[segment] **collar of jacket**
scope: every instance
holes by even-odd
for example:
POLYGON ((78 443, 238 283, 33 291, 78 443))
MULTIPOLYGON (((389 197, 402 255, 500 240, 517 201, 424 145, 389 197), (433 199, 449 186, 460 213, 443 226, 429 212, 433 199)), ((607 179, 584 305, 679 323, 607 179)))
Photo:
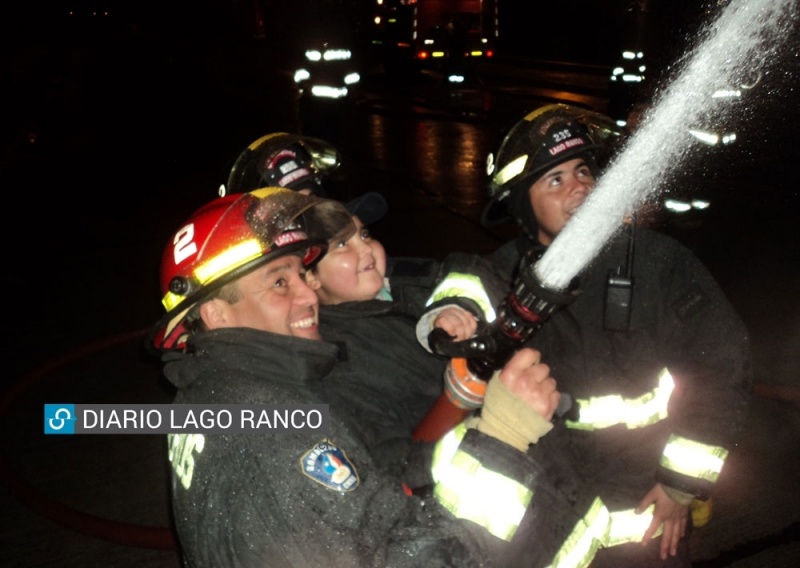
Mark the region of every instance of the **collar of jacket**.
POLYGON ((189 338, 186 353, 176 353, 165 358, 165 373, 170 382, 179 388, 184 388, 197 378, 199 369, 212 365, 233 372, 244 372, 268 376, 276 380, 286 380, 301 382, 320 380, 331 371, 337 360, 337 345, 323 341, 299 338, 246 328, 229 328, 200 333, 189 338))
POLYGON ((386 314, 393 310, 393 302, 389 302, 382 300, 376 299, 372 300, 348 302, 334 305, 319 305, 320 317, 323 328, 326 318, 333 317, 347 319, 359 318, 386 314))

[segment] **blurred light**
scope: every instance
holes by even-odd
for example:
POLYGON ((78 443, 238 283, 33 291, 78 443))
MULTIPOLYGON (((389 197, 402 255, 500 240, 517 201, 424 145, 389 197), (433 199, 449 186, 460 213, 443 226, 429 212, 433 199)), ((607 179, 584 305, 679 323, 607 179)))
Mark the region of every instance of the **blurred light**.
POLYGON ((431 54, 432 57, 437 58, 441 58, 445 56, 445 53, 442 51, 433 51, 431 54))
POLYGON ((636 55, 633 52, 629 51, 623 51, 622 54, 623 59, 627 59, 631 60, 635 59, 636 55))
POLYGON ((297 69, 294 74, 294 82, 299 83, 310 78, 310 73, 305 69, 297 69))
POLYGON ((359 73, 355 72, 345 75, 344 82, 346 85, 350 85, 358 83, 360 81, 360 77, 359 73))
POLYGON ((350 50, 344 49, 332 49, 324 51, 323 58, 326 61, 336 61, 347 60, 351 59, 351 54, 350 50))
POLYGON ((349 90, 345 87, 336 87, 316 85, 311 88, 312 95, 317 97, 338 99, 347 96, 349 90))
POLYGON ((429 55, 429 53, 425 51, 421 51, 417 53, 416 57, 423 60, 428 59, 429 55))
POLYGON ((377 25, 380 25, 382 20, 380 16, 376 16, 374 19, 374 23, 377 25))
POLYGON ((305 53, 306 58, 311 61, 320 61, 322 58, 322 54, 317 50, 307 50, 305 53))
POLYGON ((719 144, 719 137, 717 134, 710 132, 694 129, 689 129, 689 133, 701 142, 705 144, 713 146, 719 144))
POLYGON ((475 50, 470 52, 470 56, 475 57, 481 57, 483 54, 483 52, 479 50, 475 50))
POLYGON ((643 76, 639 75, 631 74, 626 74, 622 76, 623 82, 640 82, 643 80, 643 76))
POLYGON ((423 39, 423 44, 426 45, 433 45, 434 41, 431 39, 425 39, 424 41, 423 39))
POLYGON ((621 127, 625 127, 627 125, 627 121, 622 119, 618 119, 617 121, 616 119, 616 125, 621 127))
POLYGON ((615 67, 612 71, 612 76, 616 75, 620 75, 624 73, 624 69, 621 67, 615 67))
POLYGON ((721 89, 716 91, 712 94, 712 98, 741 98, 741 90, 725 89, 721 89))
POLYGON ((686 202, 670 198, 667 198, 664 203, 666 209, 673 212, 680 213, 684 213, 688 211, 692 208, 691 204, 686 202))
POLYGON ((463 75, 453 74, 448 76, 448 82, 453 83, 463 83, 465 79, 463 75))
POLYGON ((702 200, 696 199, 697 200, 692 200, 691 205, 694 209, 703 210, 709 208, 710 204, 710 202, 706 200, 702 200))

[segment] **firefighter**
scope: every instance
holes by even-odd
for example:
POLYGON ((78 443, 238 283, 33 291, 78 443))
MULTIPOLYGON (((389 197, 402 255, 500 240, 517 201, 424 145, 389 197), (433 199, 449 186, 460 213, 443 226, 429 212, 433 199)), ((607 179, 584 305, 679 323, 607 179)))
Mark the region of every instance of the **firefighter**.
POLYGON ((411 496, 396 476, 389 474, 363 441, 358 413, 342 375, 337 345, 320 340, 317 297, 304 281, 304 272, 324 255, 327 239, 352 229, 349 214, 339 204, 279 188, 266 188, 219 198, 196 211, 169 241, 162 258, 161 287, 166 313, 150 333, 153 344, 163 353, 164 374, 177 388, 175 404, 329 404, 331 426, 326 434, 292 431, 278 435, 172 433, 169 440, 174 517, 185 566, 455 566, 520 565, 521 556, 508 553, 516 546, 533 547, 538 556, 524 556, 524 566, 579 566, 591 551, 591 521, 598 508, 589 506, 559 509, 554 466, 543 467, 526 450, 547 432, 560 395, 537 351, 523 348, 500 373, 488 393, 483 415, 453 429, 435 448, 430 474, 435 483, 431 495, 411 496))
MULTIPOLYGON (((562 390, 574 398, 579 414, 566 422, 577 465, 612 512, 653 510, 652 521, 637 539, 644 545, 629 543, 599 551, 592 566, 689 566, 690 505, 708 499, 746 418, 751 386, 749 340, 745 327, 709 272, 689 250, 671 238, 619 218, 620 230, 580 274, 578 298, 554 314, 528 342, 542 352, 562 390)), ((517 282, 520 260, 529 251, 550 245, 593 189, 605 151, 617 136, 609 118, 559 103, 537 109, 520 120, 506 135, 496 155, 490 175, 490 198, 482 220, 489 226, 514 218, 521 230, 520 236, 499 248, 492 256, 510 282, 517 282)), ((439 301, 447 297, 447 279, 439 289, 439 301)))
POLYGON ((238 155, 228 175, 227 182, 220 188, 219 195, 248 192, 262 187, 273 186, 285 187, 306 194, 325 196, 323 180, 337 170, 341 163, 341 157, 337 149, 327 142, 317 138, 282 132, 273 132, 260 137, 254 141, 238 155))

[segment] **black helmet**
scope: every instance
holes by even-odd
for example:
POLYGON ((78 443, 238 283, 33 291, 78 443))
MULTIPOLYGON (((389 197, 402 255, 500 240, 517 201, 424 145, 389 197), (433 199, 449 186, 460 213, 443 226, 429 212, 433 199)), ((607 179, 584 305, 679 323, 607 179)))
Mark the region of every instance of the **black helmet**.
POLYGON ((340 156, 336 148, 321 139, 279 132, 266 135, 251 143, 239 156, 230 171, 226 185, 220 189, 220 197, 228 194, 249 192, 262 187, 271 186, 284 187, 295 190, 310 189, 312 193, 318 196, 326 195, 322 186, 322 179, 334 171, 340 164, 340 156))
POLYGON ((597 160, 604 157, 621 135, 621 131, 610 117, 591 111, 563 104, 552 104, 540 108, 530 113, 512 127, 504 139, 496 155, 490 154, 487 161, 487 173, 490 177, 489 190, 489 202, 483 212, 482 221, 484 225, 491 226, 507 220, 511 216, 509 196, 514 188, 530 186, 538 176, 560 163, 585 155, 594 171, 597 167, 597 160))

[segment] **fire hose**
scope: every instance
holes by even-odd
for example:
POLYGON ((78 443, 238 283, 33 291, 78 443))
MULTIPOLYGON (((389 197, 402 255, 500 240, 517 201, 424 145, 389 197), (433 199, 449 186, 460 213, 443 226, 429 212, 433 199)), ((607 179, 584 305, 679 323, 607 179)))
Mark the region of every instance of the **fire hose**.
MULTIPOLYGON (((498 307, 496 319, 491 323, 480 326, 475 336, 464 341, 456 341, 444 331, 437 328, 432 331, 428 338, 430 348, 436 354, 452 357, 445 373, 444 391, 413 433, 414 439, 431 442, 440 439, 444 434, 466 418, 469 413, 482 406, 487 384, 495 372, 503 367, 512 356, 549 318, 553 313, 572 302, 578 295, 577 281, 573 280, 566 290, 555 290, 545 287, 535 273, 535 265, 545 250, 530 250, 521 260, 518 275, 511 290, 498 307)), ((563 393, 555 415, 564 416, 572 406, 572 398, 563 393)))

